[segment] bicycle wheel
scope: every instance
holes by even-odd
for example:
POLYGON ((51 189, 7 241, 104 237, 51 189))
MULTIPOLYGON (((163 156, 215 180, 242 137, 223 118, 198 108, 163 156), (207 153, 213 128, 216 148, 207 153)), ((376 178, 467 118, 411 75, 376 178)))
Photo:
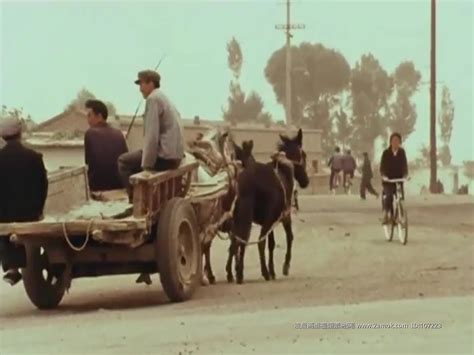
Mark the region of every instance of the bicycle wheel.
POLYGON ((396 216, 397 212, 395 212, 395 218, 392 216, 391 215, 390 223, 386 224, 383 225, 384 232, 386 240, 389 242, 391 242, 393 238, 394 234, 395 227, 395 223, 394 223, 396 216))
POLYGON ((406 245, 408 240, 408 221, 407 212, 403 205, 402 201, 399 201, 399 206, 397 210, 397 218, 395 219, 397 227, 397 231, 398 237, 400 241, 403 245, 406 245))

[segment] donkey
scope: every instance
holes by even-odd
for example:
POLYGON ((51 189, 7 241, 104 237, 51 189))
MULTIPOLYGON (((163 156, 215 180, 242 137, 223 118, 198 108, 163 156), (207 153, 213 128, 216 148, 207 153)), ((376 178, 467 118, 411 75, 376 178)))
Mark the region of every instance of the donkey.
MULTIPOLYGON (((226 171, 228 178, 229 189, 225 195, 218 201, 220 206, 209 205, 207 209, 209 214, 213 214, 212 208, 219 208, 224 212, 230 211, 237 192, 235 180, 239 170, 235 164, 235 155, 238 150, 242 154, 252 149, 247 147, 243 149, 235 145, 228 132, 222 133, 219 131, 215 131, 208 134, 206 137, 202 136, 195 141, 201 141, 203 146, 208 148, 204 157, 194 150, 195 156, 202 161, 206 161, 210 165, 214 167, 216 171, 226 171)), ((213 239, 208 240, 204 240, 202 244, 202 252, 204 257, 203 274, 202 284, 215 284, 215 277, 212 270, 211 261, 211 248, 213 239)), ((232 220, 227 220, 218 228, 220 232, 226 233, 230 233, 232 228, 232 220)), ((202 174, 204 177, 206 174, 202 174)))
POLYGON ((246 243, 249 239, 251 230, 252 222, 261 226, 259 240, 262 239, 258 244, 261 273, 265 280, 275 279, 273 255, 275 244, 274 233, 272 229, 273 225, 281 219, 286 234, 287 246, 285 261, 283 267, 283 275, 288 276, 290 268, 293 234, 292 229, 291 214, 287 213, 291 208, 291 199, 294 188, 294 179, 302 189, 309 185, 309 180, 306 168, 306 155, 303 149, 303 134, 301 128, 293 139, 281 134, 278 146, 278 153, 273 157, 271 162, 266 164, 257 162, 251 159, 247 159, 245 168, 239 175, 237 181, 237 199, 233 217, 231 243, 226 268, 228 282, 234 282, 234 277, 232 271, 232 261, 235 255, 235 268, 237 283, 243 283, 243 274, 246 243), (269 263, 267 268, 265 257, 265 238, 261 239, 268 234, 269 263))

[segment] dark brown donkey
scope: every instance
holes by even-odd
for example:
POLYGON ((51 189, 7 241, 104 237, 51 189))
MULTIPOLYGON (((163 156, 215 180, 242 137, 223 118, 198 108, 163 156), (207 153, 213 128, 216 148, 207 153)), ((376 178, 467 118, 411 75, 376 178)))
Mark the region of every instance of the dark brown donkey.
POLYGON ((275 244, 273 226, 281 220, 285 230, 287 242, 287 250, 283 270, 284 276, 289 274, 293 236, 290 210, 295 179, 301 188, 307 188, 309 181, 306 169, 306 155, 303 149, 303 134, 301 128, 293 139, 280 134, 281 140, 278 145, 279 154, 275 155, 270 163, 265 164, 248 160, 244 170, 239 174, 237 188, 238 194, 232 222, 231 244, 229 250, 229 255, 226 267, 228 281, 233 283, 234 277, 232 271, 232 261, 235 255, 235 267, 237 283, 242 283, 244 278, 243 274, 245 250, 250 236, 252 222, 259 224, 261 228, 258 245, 262 276, 267 280, 275 278, 273 255, 275 244), (267 267, 265 257, 265 237, 268 233, 269 262, 267 267))

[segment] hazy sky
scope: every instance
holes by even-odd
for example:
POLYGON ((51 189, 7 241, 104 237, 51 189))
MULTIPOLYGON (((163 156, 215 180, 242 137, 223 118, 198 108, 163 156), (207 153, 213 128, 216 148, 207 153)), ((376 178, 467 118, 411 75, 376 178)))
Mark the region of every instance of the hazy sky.
MULTIPOLYGON (((220 119, 228 94, 230 75, 227 65, 226 42, 234 35, 241 43, 244 59, 241 82, 245 91, 256 90, 263 97, 266 110, 270 111, 275 119, 282 119, 285 115, 263 73, 268 57, 284 44, 284 34, 273 27, 285 21, 285 7, 282 0, 224 1, 74 1, 53 2, 1 2, 1 89, 0 102, 10 107, 21 107, 38 122, 59 114, 80 88, 87 88, 102 99, 112 101, 120 113, 133 114, 140 98, 137 88, 133 83, 137 71, 155 66, 163 54, 167 55, 160 68, 163 89, 174 101, 184 117, 199 116, 210 119, 220 119)), ((341 51, 352 66, 363 53, 372 52, 390 73, 403 60, 413 60, 425 83, 429 80, 430 0, 391 1, 387 0, 298 0, 292 5, 292 18, 294 22, 306 24, 306 29, 294 32, 293 44, 304 41, 318 42, 341 51)), ((451 90, 456 109, 452 146, 455 162, 474 158, 472 141, 473 125, 473 0, 438 0, 438 80, 444 82, 451 90)), ((429 85, 423 85, 416 97, 418 119, 416 130, 407 143, 409 154, 416 155, 418 147, 429 139, 429 85)), ((441 92, 441 85, 438 91, 438 103, 441 92)))

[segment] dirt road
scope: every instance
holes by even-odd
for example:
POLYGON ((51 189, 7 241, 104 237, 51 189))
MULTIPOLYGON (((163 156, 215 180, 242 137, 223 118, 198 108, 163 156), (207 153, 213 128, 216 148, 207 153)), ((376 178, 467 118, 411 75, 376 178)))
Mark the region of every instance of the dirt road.
POLYGON ((152 286, 135 285, 133 276, 75 280, 71 290, 57 310, 45 312, 36 311, 28 301, 21 285, 14 288, 1 284, 0 289, 0 354, 120 354, 297 353, 453 353, 473 354, 474 199, 470 197, 411 197, 408 202, 410 233, 408 245, 404 246, 397 242, 386 243, 377 220, 380 213, 380 202, 373 200, 363 202, 352 196, 304 197, 300 202, 302 211, 294 219, 295 242, 290 277, 282 277, 281 270, 286 244, 283 231, 278 227, 276 256, 277 280, 266 282, 261 278, 256 248, 252 247, 246 255, 245 285, 226 284, 224 268, 227 244, 217 240, 213 249, 213 265, 218 281, 216 285, 201 288, 192 301, 181 304, 168 304, 156 277, 152 286), (355 329, 295 329, 297 322, 299 327, 317 327, 319 322, 353 322, 355 329), (412 329, 412 323, 433 323, 442 329, 412 329), (392 327, 388 329, 356 329, 379 326, 392 327))

